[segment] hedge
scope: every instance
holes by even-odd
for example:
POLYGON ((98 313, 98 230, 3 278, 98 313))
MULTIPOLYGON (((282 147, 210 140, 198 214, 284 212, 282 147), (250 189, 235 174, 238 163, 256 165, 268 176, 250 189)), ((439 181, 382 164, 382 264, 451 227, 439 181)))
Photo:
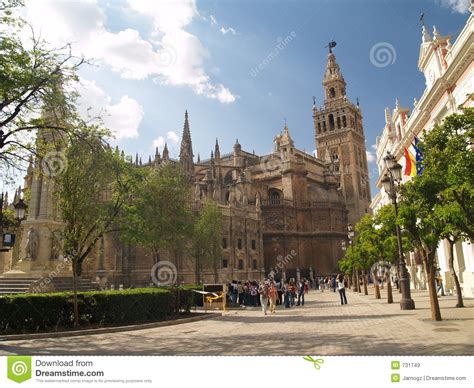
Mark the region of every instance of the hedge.
MULTIPOLYGON (((102 326, 135 324, 163 320, 176 316, 178 294, 177 289, 144 288, 140 289, 82 292, 78 294, 79 304, 80 325, 85 328, 102 326)), ((73 297, 71 291, 62 293, 36 294, 19 294, 0 297, 0 334, 26 333, 65 330, 73 327, 73 297)), ((179 289, 180 311, 189 312, 192 304, 193 292, 186 289, 179 289)))

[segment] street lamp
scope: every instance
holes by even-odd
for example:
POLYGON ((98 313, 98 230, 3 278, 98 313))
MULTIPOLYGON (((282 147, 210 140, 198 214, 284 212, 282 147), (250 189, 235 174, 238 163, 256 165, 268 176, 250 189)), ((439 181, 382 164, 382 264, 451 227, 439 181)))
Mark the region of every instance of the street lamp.
MULTIPOLYGON (((348 233, 348 237, 349 247, 351 255, 352 255, 353 251, 353 240, 355 236, 354 226, 353 225, 349 223, 347 227, 348 233)), ((356 292, 359 290, 359 284, 358 273, 356 272, 355 265, 353 267, 353 291, 356 292)))
POLYGON ((25 219, 25 217, 27 206, 24 202, 23 198, 20 198, 18 202, 13 205, 15 210, 15 218, 19 221, 21 221, 25 219))
POLYGON ((14 245, 15 241, 15 234, 11 233, 3 233, 4 228, 6 229, 12 226, 18 226, 25 217, 27 206, 22 198, 19 199, 18 202, 13 205, 15 209, 15 216, 16 222, 13 222, 5 218, 3 212, 3 205, 4 197, 2 192, 0 195, 0 235, 1 239, 0 244, 0 252, 4 252, 14 245))
MULTIPOLYGON (((396 219, 398 215, 397 192, 398 193, 402 175, 402 166, 396 162, 395 157, 388 151, 384 159, 388 172, 381 181, 385 191, 391 200, 394 207, 395 215, 396 219)), ((402 296, 400 302, 400 306, 401 310, 410 310, 415 309, 415 304, 411 296, 409 275, 406 266, 403 250, 400 227, 395 221, 396 235, 398 247, 399 263, 398 262, 400 280, 399 278, 400 289, 402 296)))

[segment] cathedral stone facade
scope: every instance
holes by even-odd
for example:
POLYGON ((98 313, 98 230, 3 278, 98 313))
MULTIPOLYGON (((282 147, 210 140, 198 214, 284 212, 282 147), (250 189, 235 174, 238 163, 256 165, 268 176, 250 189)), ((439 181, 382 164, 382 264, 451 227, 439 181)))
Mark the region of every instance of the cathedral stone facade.
MULTIPOLYGON (((186 111, 179 160, 170 159, 166 144, 161 155, 157 148, 154 158, 145 163, 136 157, 137 168, 155 168, 164 163, 178 163, 194 185, 194 200, 198 208, 205 198, 212 198, 217 202, 223 216, 222 243, 223 253, 218 272, 218 281, 229 281, 233 279, 261 279, 273 272, 276 277, 297 278, 301 276, 310 277, 334 273, 343 254, 343 243, 347 238, 347 226, 349 222, 355 223, 369 209, 370 197, 362 117, 359 107, 349 102, 345 93, 346 85, 332 52, 330 51, 324 80, 325 102, 322 108, 313 107, 317 157, 296 148, 287 125, 274 139, 274 149, 272 153, 260 156, 244 150, 236 139, 232 152, 222 155, 217 139, 209 160, 194 159, 192 144, 190 121, 186 111)), ((63 257, 53 250, 55 243, 55 228, 61 228, 51 196, 52 188, 48 182, 34 178, 31 172, 25 181, 31 191, 30 207, 19 251, 19 257, 14 259, 9 272, 36 274, 55 267, 63 257), (38 256, 33 262, 26 257, 28 233, 35 233, 38 237, 38 256)), ((85 265, 83 276, 99 281, 104 285, 144 286, 151 283, 150 271, 154 264, 152 256, 142 249, 124 244, 117 233, 103 237, 85 265)), ((193 257, 183 257, 179 265, 180 282, 191 283, 196 279, 193 257)), ((207 282, 214 281, 213 271, 210 267, 201 276, 207 282)), ((161 252, 161 260, 172 260, 166 252, 161 252)))

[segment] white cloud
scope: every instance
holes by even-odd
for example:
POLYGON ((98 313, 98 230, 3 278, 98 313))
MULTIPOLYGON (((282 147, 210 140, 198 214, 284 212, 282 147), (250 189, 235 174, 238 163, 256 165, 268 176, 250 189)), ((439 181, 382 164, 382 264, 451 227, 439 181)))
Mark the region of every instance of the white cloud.
POLYGON ((371 147, 373 150, 377 150, 377 144, 372 144, 371 147))
POLYGON ((216 19, 214 15, 210 15, 211 25, 216 25, 218 24, 216 19))
POLYGON ((230 27, 226 29, 225 27, 221 27, 220 32, 224 35, 225 35, 230 32, 231 33, 233 34, 231 35, 236 35, 236 30, 234 28, 230 27))
POLYGON ((167 140, 171 141, 175 143, 178 143, 180 141, 180 137, 173 131, 168 131, 166 135, 167 135, 167 140))
POLYGON ((82 79, 77 87, 80 94, 78 101, 78 111, 84 119, 101 117, 104 125, 109 128, 117 139, 134 138, 138 136, 138 129, 144 114, 142 106, 135 100, 127 95, 123 95, 117 103, 113 103, 111 98, 93 81, 82 79))
POLYGON ((452 11, 460 13, 466 13, 469 11, 470 5, 470 0, 441 0, 441 5, 447 8, 453 9, 452 10, 452 11))
POLYGON ((139 13, 153 20, 152 39, 144 39, 137 30, 129 28, 116 32, 108 31, 106 27, 106 16, 95 0, 75 1, 71 2, 50 0, 37 1, 27 0, 26 17, 43 38, 55 45, 72 42, 74 49, 97 62, 106 64, 126 79, 144 79, 150 76, 164 84, 190 87, 198 94, 227 103, 235 101, 232 92, 221 83, 212 83, 203 66, 204 59, 210 55, 197 36, 187 32, 184 28, 192 22, 193 18, 199 16, 194 0, 170 1, 127 0, 129 7, 126 11, 139 13))
POLYGON ((366 151, 367 160, 370 164, 370 162, 374 162, 375 160, 375 156, 372 152, 368 151, 366 151))

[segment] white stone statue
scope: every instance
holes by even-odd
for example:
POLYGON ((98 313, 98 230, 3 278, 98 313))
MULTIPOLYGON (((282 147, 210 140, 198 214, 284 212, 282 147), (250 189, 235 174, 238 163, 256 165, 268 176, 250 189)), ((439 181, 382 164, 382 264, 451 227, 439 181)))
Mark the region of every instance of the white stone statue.
POLYGON ((32 227, 30 227, 28 231, 27 237, 26 252, 26 259, 31 260, 33 261, 37 259, 38 249, 39 243, 39 239, 37 231, 32 227))

